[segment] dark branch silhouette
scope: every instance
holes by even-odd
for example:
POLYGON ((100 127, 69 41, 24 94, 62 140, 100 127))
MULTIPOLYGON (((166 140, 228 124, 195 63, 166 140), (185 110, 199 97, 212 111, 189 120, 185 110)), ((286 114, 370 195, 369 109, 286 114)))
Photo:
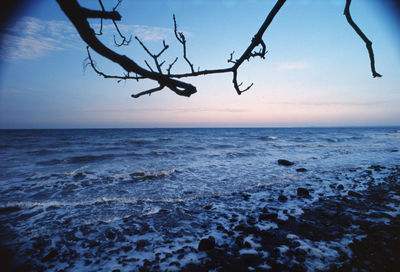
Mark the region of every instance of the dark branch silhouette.
MULTIPOLYGON (((197 91, 195 86, 179 79, 213 74, 232 73, 233 78, 232 81, 234 88, 239 95, 253 87, 253 83, 241 89, 243 83, 238 83, 238 70, 245 60, 249 61, 252 58, 258 57, 265 59, 267 52, 266 44, 263 40, 263 35, 283 5, 285 4, 286 0, 277 0, 275 4, 267 16, 265 20, 255 35, 252 39, 250 44, 238 59, 234 59, 234 50, 227 61, 233 65, 229 67, 217 69, 204 69, 195 71, 193 63, 189 59, 187 53, 187 41, 183 32, 178 31, 178 25, 175 15, 173 15, 174 31, 175 37, 182 46, 183 54, 183 58, 191 70, 186 73, 172 73, 172 69, 179 59, 176 57, 173 62, 169 64, 167 68, 162 68, 166 61, 160 59, 164 52, 168 50, 169 46, 163 40, 163 48, 157 53, 152 53, 143 42, 137 36, 135 38, 142 48, 152 59, 154 64, 153 67, 145 60, 146 68, 141 67, 132 59, 124 55, 119 54, 103 44, 96 36, 102 35, 103 24, 103 20, 111 20, 122 42, 117 42, 114 35, 114 42, 116 46, 127 46, 131 41, 132 36, 128 39, 120 32, 117 22, 121 20, 121 16, 117 9, 123 0, 119 0, 112 11, 106 11, 102 2, 102 0, 98 0, 102 10, 90 10, 80 6, 77 0, 57 0, 58 4, 77 30, 83 41, 86 42, 88 55, 87 64, 91 66, 96 73, 105 78, 109 78, 118 79, 118 82, 125 80, 132 79, 137 80, 148 79, 157 83, 157 87, 142 91, 132 95, 132 97, 137 98, 143 95, 149 95, 167 88, 179 95, 189 97, 197 91), (127 72, 121 76, 104 74, 95 64, 90 52, 90 49, 109 60, 117 64, 127 72), (100 18, 100 29, 97 35, 88 22, 88 18, 100 18), (132 74, 136 76, 129 76, 132 74)), ((370 56, 372 73, 374 77, 382 76, 375 71, 374 57, 371 43, 351 18, 349 9, 351 0, 347 0, 345 10, 345 14, 349 23, 366 44, 370 56)))
POLYGON ((346 0, 346 6, 345 4, 344 14, 347 20, 350 25, 361 38, 365 43, 367 48, 370 60, 371 70, 373 77, 381 77, 382 75, 376 72, 375 68, 375 64, 374 55, 372 47, 372 43, 361 30, 353 20, 350 13, 350 8, 351 0, 346 0))

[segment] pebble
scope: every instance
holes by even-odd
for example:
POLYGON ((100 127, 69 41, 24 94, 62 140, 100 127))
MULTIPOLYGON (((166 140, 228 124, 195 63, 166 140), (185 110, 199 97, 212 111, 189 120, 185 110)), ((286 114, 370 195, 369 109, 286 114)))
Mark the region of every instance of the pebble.
POLYGON ((283 159, 279 159, 278 162, 279 165, 286 166, 290 166, 294 165, 294 163, 290 161, 283 159))
POLYGON ((212 236, 207 237, 209 238, 204 238, 200 240, 198 247, 198 250, 201 251, 205 251, 213 249, 215 246, 215 238, 212 236))

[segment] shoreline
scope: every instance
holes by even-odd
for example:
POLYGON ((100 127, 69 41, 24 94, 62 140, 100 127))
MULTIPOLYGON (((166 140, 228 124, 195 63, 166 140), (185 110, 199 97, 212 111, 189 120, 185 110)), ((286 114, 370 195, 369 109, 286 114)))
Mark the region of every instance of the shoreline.
POLYGON ((269 219, 278 224, 279 228, 262 231, 252 226, 251 219, 238 225, 234 229, 242 238, 251 236, 253 241, 257 240, 261 246, 258 250, 240 254, 241 249, 252 248, 250 244, 243 243, 243 239, 236 239, 236 248, 226 248, 222 245, 217 245, 207 252, 207 256, 201 264, 191 264, 183 268, 182 271, 207 271, 211 269, 218 271, 397 271, 400 267, 400 220, 399 209, 400 201, 399 166, 390 169, 391 173, 385 178, 385 182, 380 184, 373 184, 372 171, 379 171, 386 168, 381 166, 370 166, 363 178, 372 178, 372 182, 366 190, 356 192, 349 190, 347 195, 322 197, 308 208, 298 217, 289 216, 288 220, 280 220, 277 214, 264 209, 263 213, 259 214, 259 219, 269 219), (338 243, 336 248, 338 255, 333 256, 324 245, 329 242, 338 243), (261 250, 267 250, 270 254, 266 258, 260 255, 261 250), (230 250, 239 254, 231 255, 230 250))
MULTIPOLYGON (((35 237, 26 237, 28 245, 23 252, 5 248, 1 250, 10 271, 52 270, 57 271, 83 271, 87 270, 122 271, 264 271, 349 271, 353 269, 379 271, 395 271, 400 265, 400 166, 387 167, 378 165, 371 165, 365 167, 353 168, 327 180, 311 177, 310 173, 299 171, 300 181, 283 184, 264 185, 242 192, 219 196, 211 196, 196 203, 174 202, 175 214, 182 216, 174 221, 170 210, 161 210, 143 217, 142 225, 132 228, 138 224, 138 218, 126 217, 116 223, 100 222, 96 225, 85 225, 70 230, 63 224, 58 237, 41 236, 35 237), (226 207, 226 203, 236 203, 241 209, 226 207), (155 219, 165 223, 165 226, 155 224, 155 219), (14 257, 20 258, 15 264, 9 261, 14 257), (167 229, 177 224, 182 224, 175 228, 167 229)), ((1 209, 1 215, 19 213, 18 209, 10 207, 1 209)), ((295 166, 276 166, 289 171, 297 171, 295 166)))

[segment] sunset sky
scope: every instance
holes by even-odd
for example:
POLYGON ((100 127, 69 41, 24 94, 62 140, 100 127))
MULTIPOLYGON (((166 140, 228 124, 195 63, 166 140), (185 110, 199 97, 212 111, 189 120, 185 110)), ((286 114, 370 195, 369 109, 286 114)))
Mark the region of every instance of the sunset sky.
MULTIPOLYGON (((264 38, 268 52, 265 60, 253 59, 239 69, 239 79, 244 85, 255 84, 248 92, 238 96, 233 88, 231 74, 204 76, 185 80, 197 87, 198 92, 189 98, 178 96, 168 89, 137 99, 130 98, 131 94, 157 85, 150 81, 118 83, 114 80, 101 78, 89 68, 84 69, 86 50, 76 31, 58 6, 55 0, 36 1, 13 17, 1 36, 0 89, 0 128, 72 128, 137 127, 213 127, 347 126, 400 125, 400 25, 389 1, 367 0, 354 0, 351 7, 352 17, 373 43, 377 70, 384 77, 373 78, 370 71, 368 54, 362 41, 348 24, 343 14, 345 0, 288 0, 265 33, 264 38)), ((182 49, 174 38, 172 15, 176 15, 179 27, 186 34, 189 57, 196 67, 207 69, 228 67, 227 59, 233 50, 238 58, 248 45, 274 4, 273 0, 170 0, 124 0, 118 10, 122 16, 119 29, 128 36, 137 35, 154 52, 161 50, 163 39, 170 47, 163 58, 169 63, 179 56, 174 72, 190 71, 182 57, 182 49)), ((151 61, 134 38, 127 48, 118 48, 113 45, 114 32, 111 22, 105 22, 102 40, 114 50, 130 57, 145 68, 144 59, 151 61)), ((94 54, 98 68, 110 74, 122 74, 122 69, 94 54)), ((98 9, 98 1, 80 1, 81 5, 98 9)), ((104 0, 107 9, 111 9, 116 1, 104 0)), ((92 20, 92 26, 98 31, 99 20, 92 20)))

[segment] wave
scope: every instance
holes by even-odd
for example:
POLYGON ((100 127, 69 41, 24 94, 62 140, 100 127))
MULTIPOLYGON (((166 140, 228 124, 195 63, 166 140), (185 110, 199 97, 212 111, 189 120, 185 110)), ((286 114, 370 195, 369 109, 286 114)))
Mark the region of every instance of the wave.
POLYGON ((335 143, 339 142, 339 139, 335 138, 329 138, 325 140, 329 141, 327 142, 335 143))
POLYGON ((149 153, 152 155, 157 156, 161 156, 174 155, 175 153, 176 152, 166 151, 153 151, 149 153))
POLYGON ((145 199, 139 199, 135 197, 127 198, 129 197, 100 197, 95 199, 80 201, 70 201, 72 202, 64 201, 50 201, 46 202, 24 201, 10 202, 4 203, 0 203, 0 213, 4 213, 23 210, 24 209, 42 208, 46 208, 75 207, 83 207, 97 205, 101 205, 113 203, 127 204, 154 203, 183 203, 185 200, 179 198, 175 199, 170 198, 160 199, 151 199, 147 198, 145 199))
POLYGON ((276 140, 279 138, 275 136, 262 136, 258 138, 260 139, 258 140, 267 141, 276 140))
POLYGON ((163 170, 151 171, 135 172, 130 174, 130 177, 135 181, 141 181, 154 179, 158 178, 162 178, 173 175, 175 173, 181 173, 182 171, 175 169, 172 169, 168 170, 163 170))
POLYGON ((44 161, 38 162, 37 165, 48 166, 60 164, 73 164, 88 163, 101 160, 109 159, 115 157, 115 155, 111 154, 104 154, 102 155, 93 155, 75 156, 63 159, 55 159, 44 161))
POLYGON ((227 144, 214 144, 210 146, 212 147, 210 148, 220 149, 235 148, 235 145, 227 144))
POLYGON ((119 144, 126 145, 130 145, 128 144, 135 145, 140 145, 138 146, 152 144, 153 142, 149 140, 135 140, 129 139, 131 140, 124 140, 119 142, 119 144))
POLYGON ((226 156, 231 157, 248 157, 257 155, 255 153, 247 152, 228 152, 226 155, 226 156))
POLYGON ((28 151, 27 154, 32 155, 43 155, 54 154, 56 151, 45 149, 39 149, 41 150, 28 151))

